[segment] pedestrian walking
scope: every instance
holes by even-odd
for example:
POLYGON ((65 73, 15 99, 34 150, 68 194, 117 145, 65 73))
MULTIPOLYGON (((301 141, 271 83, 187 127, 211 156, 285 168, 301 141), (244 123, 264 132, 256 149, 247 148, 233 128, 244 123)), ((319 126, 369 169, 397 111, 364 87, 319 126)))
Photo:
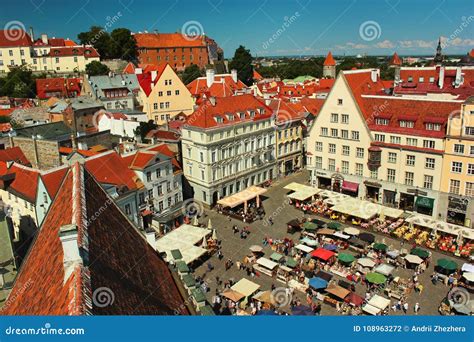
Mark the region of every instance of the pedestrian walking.
POLYGON ((414 307, 414 310, 415 314, 419 314, 418 313, 420 309, 420 306, 418 302, 417 302, 414 307))
POLYGON ((409 307, 409 305, 406 301, 403 305, 403 310, 405 314, 407 314, 409 307))

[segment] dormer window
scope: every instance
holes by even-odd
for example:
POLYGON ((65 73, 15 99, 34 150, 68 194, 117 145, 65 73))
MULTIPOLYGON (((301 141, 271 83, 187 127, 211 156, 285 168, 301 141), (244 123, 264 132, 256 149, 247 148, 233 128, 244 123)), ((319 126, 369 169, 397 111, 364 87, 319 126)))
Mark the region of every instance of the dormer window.
POLYGON ((242 120, 246 119, 245 118, 245 113, 244 112, 240 112, 239 114, 239 118, 242 120))
POLYGON ((376 125, 381 125, 385 126, 389 125, 389 119, 380 118, 376 118, 375 121, 376 125))
POLYGON ((413 128, 414 126, 415 121, 414 123, 414 121, 404 120, 400 120, 399 125, 400 127, 407 128, 413 128))
POLYGON ((234 115, 232 114, 228 114, 227 117, 228 120, 230 121, 234 121, 234 115))
POLYGON ((220 124, 224 123, 223 122, 223 118, 219 116, 216 116, 215 119, 216 122, 220 124))
POLYGON ((253 118, 255 117, 255 112, 256 111, 252 110, 250 112, 249 110, 250 117, 253 118))
POLYGON ((413 82, 413 77, 411 76, 408 77, 408 82, 413 82))
POLYGON ((425 129, 427 130, 436 131, 440 131, 441 129, 441 124, 437 123, 426 123, 425 125, 425 129))

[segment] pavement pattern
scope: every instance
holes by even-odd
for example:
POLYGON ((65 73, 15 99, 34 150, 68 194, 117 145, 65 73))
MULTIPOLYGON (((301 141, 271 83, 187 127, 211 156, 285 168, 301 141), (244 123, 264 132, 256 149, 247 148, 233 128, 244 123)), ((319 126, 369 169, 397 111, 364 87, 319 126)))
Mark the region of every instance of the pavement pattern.
MULTIPOLYGON (((265 236, 275 239, 291 238, 295 243, 299 241, 300 233, 290 234, 286 232, 287 227, 286 223, 292 219, 304 217, 303 212, 288 204, 287 191, 283 187, 292 182, 308 184, 308 171, 301 171, 273 182, 265 195, 263 202, 267 219, 271 214, 275 220, 273 225, 264 224, 262 220, 255 221, 251 224, 247 224, 220 214, 213 210, 205 210, 200 219, 200 223, 207 224, 209 217, 217 233, 217 238, 222 241, 222 247, 223 259, 219 260, 216 253, 194 270, 194 275, 202 277, 210 288, 206 295, 210 304, 217 286, 216 281, 216 275, 223 281, 232 279, 236 282, 244 277, 262 286, 259 290, 270 290, 273 283, 278 288, 285 287, 284 283, 275 280, 264 274, 250 278, 244 270, 240 270, 236 267, 235 262, 243 260, 245 256, 250 254, 249 247, 253 245, 263 246, 262 242, 265 236), (251 233, 245 239, 241 239, 239 234, 233 234, 232 225, 236 225, 240 228, 249 225, 251 233), (224 266, 226 259, 231 259, 234 263, 233 267, 226 271, 224 266), (208 270, 208 261, 215 267, 212 271, 208 270)), ((414 314, 413 307, 417 301, 420 306, 419 315, 438 315, 438 307, 449 291, 449 287, 441 283, 433 285, 429 277, 434 271, 434 266, 439 258, 448 256, 437 251, 432 251, 432 261, 425 272, 417 277, 424 288, 421 294, 414 291, 408 296, 409 309, 408 314, 414 314)), ((383 242, 391 248, 401 249, 400 241, 383 234, 368 230, 371 233, 375 235, 376 242, 383 242)), ((394 275, 406 279, 413 276, 413 270, 397 268, 394 275)), ((322 304, 321 315, 339 315, 335 308, 327 304, 322 304)), ((301 300, 302 304, 306 304, 304 293, 295 290, 293 296, 301 300)), ((356 292, 360 295, 364 296, 366 288, 363 284, 356 284, 356 292)), ((267 245, 264 249, 266 258, 270 256, 273 250, 267 245)), ((460 267, 466 260, 456 258, 452 256, 447 257, 456 260, 460 267)), ((400 310, 396 312, 390 311, 391 315, 403 314, 400 310)), ((410 248, 410 244, 405 243, 404 248, 410 248)), ((343 279, 335 274, 333 279, 343 279)), ((305 215, 315 219, 317 215, 305 215)), ((392 305, 397 301, 392 298, 392 305)))

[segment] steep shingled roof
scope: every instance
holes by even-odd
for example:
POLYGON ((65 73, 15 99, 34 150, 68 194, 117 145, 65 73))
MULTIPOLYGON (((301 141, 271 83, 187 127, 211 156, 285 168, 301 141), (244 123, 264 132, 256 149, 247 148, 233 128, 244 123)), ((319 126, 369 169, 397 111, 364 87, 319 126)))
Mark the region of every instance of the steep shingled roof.
POLYGON ((331 51, 330 50, 325 60, 323 65, 326 66, 335 66, 336 64, 335 60, 334 59, 331 51))
POLYGON ((94 178, 77 162, 68 172, 50 209, 17 278, 9 298, 15 298, 0 309, 0 314, 13 315, 168 315, 175 313, 188 314, 188 310, 171 273, 164 261, 110 199, 94 178), (58 235, 61 227, 67 225, 77 226, 77 245, 81 258, 71 265, 72 273, 65 273, 63 246, 58 235), (106 305, 101 305, 100 296, 104 294, 104 290, 114 298, 106 305))

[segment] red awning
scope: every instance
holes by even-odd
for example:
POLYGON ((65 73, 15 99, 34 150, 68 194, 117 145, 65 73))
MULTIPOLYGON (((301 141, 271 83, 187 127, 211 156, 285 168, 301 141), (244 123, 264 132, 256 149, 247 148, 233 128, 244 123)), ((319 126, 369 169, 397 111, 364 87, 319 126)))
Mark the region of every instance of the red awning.
POLYGON ((141 213, 141 214, 143 217, 154 214, 149 210, 145 209, 147 210, 143 210, 141 213))
POLYGON ((311 253, 312 257, 315 257, 325 261, 329 260, 329 259, 335 255, 335 253, 331 251, 327 250, 323 248, 318 248, 311 253))
POLYGON ((342 188, 344 190, 354 192, 358 192, 358 188, 359 184, 357 183, 347 181, 343 181, 342 188))

